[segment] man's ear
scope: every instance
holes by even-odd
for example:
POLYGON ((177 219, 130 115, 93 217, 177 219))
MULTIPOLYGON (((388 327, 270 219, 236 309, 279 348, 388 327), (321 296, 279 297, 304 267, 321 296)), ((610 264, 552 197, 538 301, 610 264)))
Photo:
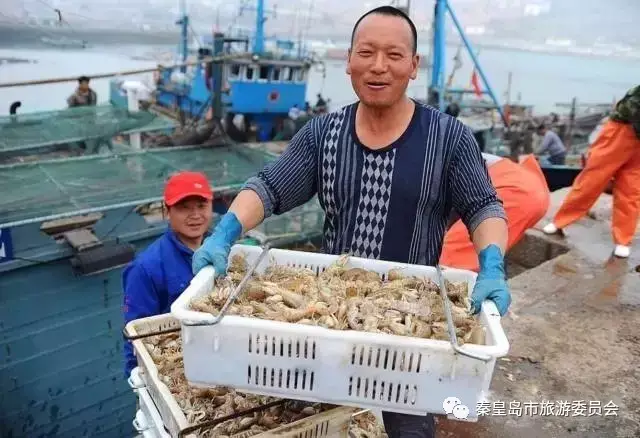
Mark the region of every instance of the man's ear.
POLYGON ((412 65, 413 69, 410 76, 411 79, 414 80, 417 78, 418 71, 420 66, 420 56, 421 55, 417 54, 413 56, 412 65))
POLYGON ((347 63, 346 72, 349 76, 351 74, 350 61, 351 53, 351 49, 348 49, 347 56, 347 63))

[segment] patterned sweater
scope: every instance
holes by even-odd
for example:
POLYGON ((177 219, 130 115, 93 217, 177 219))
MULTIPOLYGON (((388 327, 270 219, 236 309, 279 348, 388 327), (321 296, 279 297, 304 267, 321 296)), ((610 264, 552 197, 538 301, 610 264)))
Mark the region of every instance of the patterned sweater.
POLYGON ((264 203, 265 217, 286 212, 310 200, 316 193, 325 212, 323 247, 324 253, 337 254, 350 253, 354 256, 433 266, 438 262, 446 229, 459 215, 471 233, 485 218, 506 218, 502 205, 490 180, 484 160, 471 131, 459 121, 428 106, 417 104, 409 126, 399 139, 384 149, 372 150, 360 143, 355 132, 355 116, 357 107, 357 102, 332 113, 310 120, 294 137, 282 155, 245 184, 245 188, 255 191, 264 203))

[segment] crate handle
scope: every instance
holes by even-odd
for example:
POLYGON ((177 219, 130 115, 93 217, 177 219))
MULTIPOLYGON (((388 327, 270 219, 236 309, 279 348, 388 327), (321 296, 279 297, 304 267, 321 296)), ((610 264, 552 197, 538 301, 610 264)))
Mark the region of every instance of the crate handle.
POLYGON ((453 350, 458 354, 478 360, 486 363, 494 359, 490 356, 477 354, 463 350, 459 345, 451 311, 450 301, 449 301, 445 282, 440 265, 436 264, 436 268, 440 292, 443 302, 450 340, 453 350))
POLYGON ((263 250, 257 258, 255 262, 251 265, 238 285, 229 296, 218 314, 213 319, 209 319, 198 321, 192 321, 182 320, 182 324, 186 326, 209 326, 218 324, 224 317, 229 308, 235 301, 240 294, 244 289, 247 283, 250 279, 258 265, 259 265, 269 252, 271 245, 269 243, 263 246, 263 250))
POLYGON ((142 433, 148 429, 148 427, 146 424, 146 419, 140 410, 139 412, 138 412, 142 420, 142 423, 139 419, 137 414, 136 417, 132 422, 132 424, 134 428, 138 433, 142 433))
POLYGON ((351 417, 351 419, 353 419, 358 416, 369 412, 372 410, 370 409, 365 409, 361 410, 352 414, 351 417))
POLYGON ((130 376, 126 379, 130 387, 134 390, 145 387, 145 382, 132 372, 130 376), (138 381, 133 381, 136 376, 138 381))
POLYGON ((177 327, 156 331, 152 331, 147 333, 139 334, 131 334, 129 327, 129 323, 123 329, 123 337, 128 341, 132 341, 149 337, 178 332, 181 332, 181 327, 177 327))

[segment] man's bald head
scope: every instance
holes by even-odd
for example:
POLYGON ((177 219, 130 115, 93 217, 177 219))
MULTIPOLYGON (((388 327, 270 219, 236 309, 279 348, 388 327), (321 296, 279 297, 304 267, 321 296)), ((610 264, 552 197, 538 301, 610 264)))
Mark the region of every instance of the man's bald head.
POLYGON ((352 47, 354 41, 357 29, 362 20, 371 15, 379 15, 397 17, 407 22, 411 32, 413 56, 417 54, 417 29, 409 16, 399 9, 392 6, 381 6, 369 11, 360 17, 355 24, 352 32, 351 41, 352 47))

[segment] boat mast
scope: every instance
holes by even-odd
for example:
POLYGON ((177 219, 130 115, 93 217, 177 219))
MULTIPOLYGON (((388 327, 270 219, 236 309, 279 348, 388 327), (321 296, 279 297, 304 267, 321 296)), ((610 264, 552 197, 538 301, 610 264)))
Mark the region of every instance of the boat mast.
POLYGON ((478 60, 474 50, 448 0, 435 0, 435 8, 433 26, 433 63, 431 81, 429 91, 437 91, 439 100, 438 105, 440 110, 444 112, 444 99, 446 91, 445 74, 446 34, 446 24, 445 20, 447 11, 448 12, 459 35, 483 83, 485 90, 482 94, 488 94, 491 98, 495 107, 498 111, 506 128, 509 124, 503 109, 486 76, 478 60))
POLYGON ((264 50, 264 24, 265 20, 264 16, 265 10, 264 0, 257 0, 256 15, 256 25, 254 46, 253 50, 254 54, 262 54, 264 50))
MULTIPOLYGON (((189 18, 187 14, 186 0, 180 0, 180 12, 181 18, 177 22, 181 27, 181 52, 182 64, 186 63, 188 56, 188 40, 189 18)), ((184 73, 186 70, 186 66, 182 65, 180 69, 184 73)))

